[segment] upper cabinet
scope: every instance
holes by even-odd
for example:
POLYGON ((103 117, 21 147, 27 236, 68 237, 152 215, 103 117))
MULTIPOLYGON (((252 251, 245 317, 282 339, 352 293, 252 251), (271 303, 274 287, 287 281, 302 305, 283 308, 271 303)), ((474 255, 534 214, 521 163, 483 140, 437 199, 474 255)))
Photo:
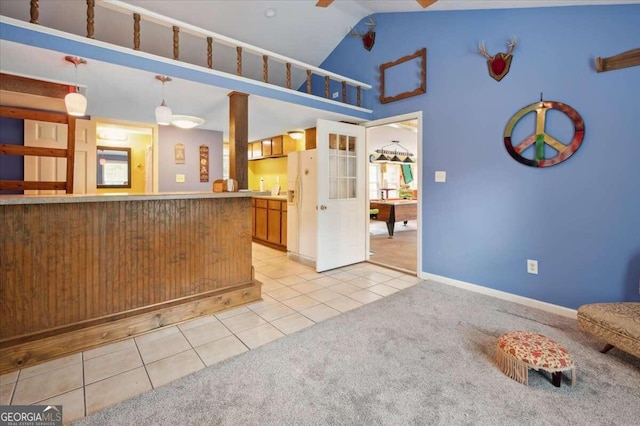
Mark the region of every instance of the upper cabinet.
POLYGON ((254 160, 286 156, 289 152, 296 151, 296 141, 291 138, 287 135, 282 135, 257 141, 249 142, 248 147, 248 160, 254 160))

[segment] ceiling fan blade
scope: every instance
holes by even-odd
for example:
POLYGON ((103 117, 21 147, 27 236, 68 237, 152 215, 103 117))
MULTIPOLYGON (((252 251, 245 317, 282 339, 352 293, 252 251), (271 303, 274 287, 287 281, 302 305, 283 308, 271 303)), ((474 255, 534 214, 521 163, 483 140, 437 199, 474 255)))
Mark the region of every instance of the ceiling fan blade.
POLYGON ((321 7, 325 8, 329 6, 334 0, 318 0, 317 4, 316 2, 316 7, 321 7))
POLYGON ((435 3, 436 3, 437 0, 416 0, 420 5, 422 8, 426 8, 430 6, 435 3))

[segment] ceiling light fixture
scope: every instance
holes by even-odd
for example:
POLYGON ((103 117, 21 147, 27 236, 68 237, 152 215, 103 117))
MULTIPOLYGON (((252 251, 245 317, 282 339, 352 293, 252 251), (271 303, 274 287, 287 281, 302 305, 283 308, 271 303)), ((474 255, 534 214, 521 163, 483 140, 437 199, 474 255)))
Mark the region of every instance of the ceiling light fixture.
POLYGON ((171 124, 172 112, 170 108, 166 104, 164 98, 164 87, 166 82, 173 81, 169 76, 156 75, 155 78, 162 82, 162 102, 160 106, 156 107, 155 111, 156 119, 157 124, 165 126, 171 124))
POLYGON ((74 116, 83 116, 86 114, 87 100, 85 96, 80 93, 77 84, 77 70, 79 64, 86 64, 87 62, 82 58, 74 56, 65 56, 65 60, 74 64, 75 68, 75 80, 74 91, 69 93, 65 97, 65 105, 68 114, 74 116))
POLYGON ((300 130, 295 130, 293 131, 289 131, 288 134, 292 139, 297 140, 301 139, 304 135, 304 132, 300 130))
POLYGON ((274 8, 266 8, 264 12, 265 17, 270 18, 272 18, 276 16, 277 14, 277 10, 274 8))
POLYGON ((380 162, 395 162, 414 163, 415 161, 411 158, 415 155, 410 152, 406 148, 401 145, 399 141, 393 140, 391 144, 387 145, 374 151, 379 154, 375 159, 375 161, 380 162), (403 159, 400 157, 406 157, 403 159))
POLYGON ((171 124, 182 129, 191 129, 201 125, 205 123, 205 120, 201 118, 193 116, 181 115, 173 115, 171 118, 171 124))

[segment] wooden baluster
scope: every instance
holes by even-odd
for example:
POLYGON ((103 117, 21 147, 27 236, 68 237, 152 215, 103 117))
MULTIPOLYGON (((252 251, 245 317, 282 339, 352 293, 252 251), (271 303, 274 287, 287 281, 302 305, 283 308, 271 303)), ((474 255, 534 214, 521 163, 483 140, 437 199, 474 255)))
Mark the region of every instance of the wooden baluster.
POLYGON ((263 55, 263 81, 266 83, 268 83, 268 57, 267 55, 263 55))
POLYGON ((212 44, 213 42, 212 37, 207 37, 207 64, 208 68, 213 68, 213 60, 212 56, 213 52, 212 44))
POLYGON ((342 102, 345 103, 346 103, 347 92, 347 88, 346 81, 342 81, 342 102))
POLYGON ((357 86, 357 106, 360 107, 361 105, 361 86, 357 86))
POLYGON ((237 75, 240 76, 242 75, 242 47, 238 47, 236 48, 237 52, 237 75))
POLYGON ((31 0, 30 3, 30 14, 31 20, 30 18, 30 23, 39 24, 39 0, 31 0))
POLYGON ((325 76, 325 98, 329 99, 329 76, 325 76))
POLYGON ((95 0, 88 0, 86 1, 87 7, 87 38, 89 38, 93 39, 95 30, 94 25, 95 21, 94 18, 95 4, 95 0))
POLYGON ((179 27, 175 26, 173 26, 173 59, 178 61, 179 57, 179 27))
POLYGON ((286 87, 290 89, 291 89, 291 63, 286 63, 286 87))
POLYGON ((135 13, 133 14, 134 24, 134 50, 140 50, 140 21, 141 17, 139 13, 135 13))
POLYGON ((307 70, 307 93, 310 94, 311 92, 312 87, 311 84, 311 77, 312 73, 311 70, 307 70))

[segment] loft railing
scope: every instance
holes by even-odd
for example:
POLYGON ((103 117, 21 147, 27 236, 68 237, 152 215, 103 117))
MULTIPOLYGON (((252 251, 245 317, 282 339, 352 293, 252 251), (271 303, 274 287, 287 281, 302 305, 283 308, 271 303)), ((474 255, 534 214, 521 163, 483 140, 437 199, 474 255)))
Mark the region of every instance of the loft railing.
MULTIPOLYGON (((269 69, 270 63, 276 62, 284 65, 284 87, 292 90, 292 70, 300 70, 306 73, 306 93, 316 96, 313 92, 312 81, 314 75, 324 77, 324 98, 330 99, 331 93, 331 83, 336 82, 341 88, 340 102, 347 104, 350 97, 354 106, 361 107, 362 90, 371 89, 370 85, 322 69, 288 57, 188 24, 118 0, 86 0, 86 10, 87 38, 95 38, 96 21, 95 8, 97 6, 112 10, 124 15, 129 15, 133 18, 132 33, 132 44, 134 50, 141 50, 142 27, 140 22, 149 22, 168 29, 172 32, 172 48, 174 60, 185 61, 180 59, 180 34, 186 34, 204 40, 203 49, 203 54, 206 59, 207 68, 214 69, 214 48, 216 44, 236 49, 236 75, 260 81, 243 73, 243 60, 247 54, 262 58, 262 82, 268 84, 274 84, 269 78, 269 69), (355 92, 355 100, 347 95, 349 89, 355 92)), ((30 0, 30 23, 39 24, 40 14, 39 0, 30 0)), ((337 92, 333 93, 332 99, 336 97, 337 92)))

